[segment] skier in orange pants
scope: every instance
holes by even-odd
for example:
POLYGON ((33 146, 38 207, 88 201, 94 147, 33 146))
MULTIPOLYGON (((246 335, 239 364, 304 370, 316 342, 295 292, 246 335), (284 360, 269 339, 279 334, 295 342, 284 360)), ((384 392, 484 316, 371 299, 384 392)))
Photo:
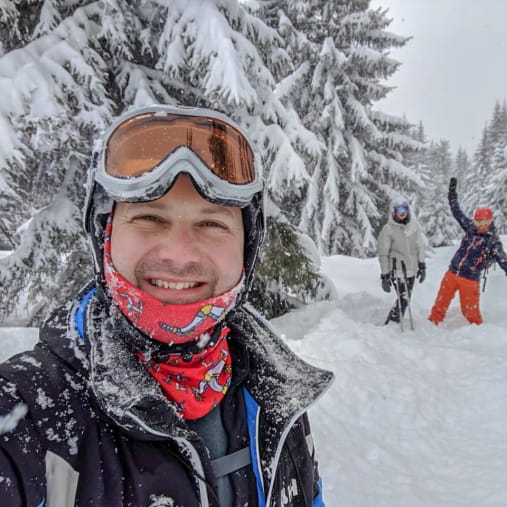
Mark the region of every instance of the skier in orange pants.
POLYGON ((444 318, 447 310, 456 292, 459 291, 461 311, 465 317, 470 323, 481 324, 482 320, 479 307, 480 285, 479 281, 463 278, 448 270, 442 280, 438 294, 430 315, 429 319, 436 324, 440 323, 444 318))
POLYGON ((449 204, 454 217, 459 223, 465 234, 457 251, 453 257, 448 270, 444 276, 435 302, 428 319, 438 325, 444 318, 447 310, 456 292, 459 291, 461 309, 462 313, 470 323, 481 324, 482 320, 479 305, 481 272, 492 262, 496 261, 507 274, 507 257, 504 252, 502 244, 496 233, 493 222, 493 213, 490 208, 482 207, 476 209, 473 220, 465 215, 458 205, 456 188, 457 182, 456 178, 451 178, 449 186, 449 204))

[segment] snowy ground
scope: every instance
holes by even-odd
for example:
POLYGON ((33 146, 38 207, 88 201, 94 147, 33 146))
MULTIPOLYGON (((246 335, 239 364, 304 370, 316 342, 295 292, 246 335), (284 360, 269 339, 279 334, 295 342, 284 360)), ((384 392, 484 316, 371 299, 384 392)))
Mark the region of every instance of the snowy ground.
MULTIPOLYGON (((414 291, 412 309, 416 330, 410 331, 407 320, 403 334, 397 325, 384 326, 383 321, 395 296, 383 293, 380 287, 377 259, 361 260, 339 256, 323 258, 323 270, 335 282, 338 294, 337 300, 315 304, 273 321, 274 326, 284 335, 292 348, 310 362, 334 371, 337 378, 331 389, 310 412, 325 490, 324 497, 328 507, 506 507, 507 503, 507 311, 506 303, 507 277, 498 267, 490 273, 481 301, 484 325, 469 325, 461 315, 456 298, 443 324, 437 327, 426 320, 437 290, 455 247, 438 249, 428 260, 428 279, 421 285, 417 283, 414 291)), ((18 350, 30 347, 36 337, 36 330, 0 328, 1 346, 0 361, 18 350)))

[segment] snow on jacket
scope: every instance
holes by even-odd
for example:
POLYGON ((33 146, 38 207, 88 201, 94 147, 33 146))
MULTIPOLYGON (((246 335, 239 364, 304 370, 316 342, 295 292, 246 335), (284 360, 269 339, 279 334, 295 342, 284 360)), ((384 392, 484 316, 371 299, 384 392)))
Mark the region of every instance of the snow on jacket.
POLYGON ((389 214, 388 220, 381 231, 378 240, 378 254, 381 271, 382 274, 387 274, 391 272, 393 268, 393 259, 396 258, 396 277, 403 277, 402 266, 403 261, 406 267, 407 277, 412 277, 416 275, 419 263, 425 262, 425 238, 419 224, 412 216, 407 224, 396 223, 391 214, 389 214))
POLYGON ((462 211, 458 203, 457 197, 449 197, 449 204, 453 215, 463 229, 465 234, 458 249, 452 259, 449 268, 452 272, 461 277, 473 280, 479 280, 483 269, 492 261, 496 261, 507 274, 507 258, 500 240, 496 233, 494 226, 485 232, 481 233, 477 230, 472 219, 466 216, 462 211))
MULTIPOLYGON (((41 329, 40 340, 33 351, 21 353, 0 365, 0 415, 12 414, 14 409, 24 403, 28 410, 13 429, 0 435, 0 504, 12 507, 65 507, 91 505, 99 507, 218 507, 216 492, 216 467, 201 439, 176 412, 173 405, 164 397, 158 385, 136 358, 133 349, 148 341, 123 318, 118 309, 96 291, 88 288, 79 298, 61 308, 41 329)), ((229 475, 235 496, 234 506, 299 507, 324 506, 306 411, 327 389, 332 380, 332 373, 311 366, 293 354, 260 317, 250 310, 239 308, 228 316, 230 350, 233 358, 233 383, 219 407, 228 437, 228 453, 238 452, 248 460, 229 475)))

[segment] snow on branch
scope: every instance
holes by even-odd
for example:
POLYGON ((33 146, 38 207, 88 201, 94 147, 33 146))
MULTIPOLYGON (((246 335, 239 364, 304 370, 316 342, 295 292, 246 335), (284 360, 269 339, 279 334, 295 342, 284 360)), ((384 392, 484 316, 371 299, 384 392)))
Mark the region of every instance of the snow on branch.
POLYGON ((335 158, 331 152, 332 151, 327 151, 327 162, 328 168, 326 180, 324 187, 324 195, 331 206, 335 207, 338 211, 340 202, 339 187, 340 189, 339 180, 339 169, 337 166, 335 158))
POLYGON ((164 28, 159 41, 158 47, 161 54, 158 67, 166 72, 178 75, 190 72, 204 88, 207 95, 211 96, 216 95, 222 97, 227 103, 244 104, 250 107, 254 106, 259 100, 256 89, 251 83, 262 83, 270 88, 275 86, 274 78, 264 64, 257 48, 248 40, 247 35, 259 32, 247 23, 254 18, 238 15, 234 19, 234 12, 222 11, 216 2, 190 2, 174 0, 168 8, 164 28), (225 17, 227 13, 233 17, 232 21, 225 17), (234 23, 240 26, 230 26, 234 23))
POLYGON ((395 127, 400 129, 404 129, 412 125, 406 118, 386 113, 381 111, 375 110, 371 110, 370 115, 373 120, 379 123, 384 126, 395 127))
POLYGON ((34 39, 42 36, 46 34, 55 28, 61 22, 61 18, 57 10, 52 2, 44 1, 41 9, 39 22, 35 28, 33 35, 34 39))
POLYGON ((305 61, 293 72, 278 82, 274 90, 275 95, 278 99, 282 99, 290 96, 293 92, 298 90, 304 82, 308 73, 310 69, 310 65, 309 62, 305 61))
MULTIPOLYGON (((11 125, 7 118, 7 114, 2 111, 2 102, 0 102, 0 137, 2 141, 0 144, 0 167, 4 166, 13 161, 22 162, 24 157, 24 147, 20 140, 16 131, 11 125)), ((3 83, 4 79, 0 77, 0 94, 5 83, 3 83)), ((0 189, 4 190, 1 184, 0 189)), ((0 66, 1 64, 1 58, 0 60, 0 66)))
POLYGON ((378 164, 380 171, 385 171, 393 178, 399 178, 412 183, 419 187, 423 187, 424 183, 419 174, 406 166, 402 163, 392 158, 388 158, 372 149, 368 154, 374 163, 378 164))
POLYGON ((290 185, 297 188, 301 187, 303 183, 310 180, 303 161, 294 149, 285 132, 279 125, 271 124, 266 127, 265 132, 266 141, 268 142, 268 149, 273 155, 273 159, 267 181, 267 186, 271 193, 276 196, 281 195, 286 191, 286 186, 290 185))
POLYGON ((156 71, 127 61, 123 62, 117 75, 117 82, 119 86, 123 91, 127 103, 132 104, 133 107, 140 107, 156 103, 160 101, 165 104, 172 105, 176 104, 175 99, 169 95, 162 83, 165 77, 160 71, 156 71))
POLYGON ((346 132, 345 137, 348 143, 351 161, 350 176, 350 182, 357 182, 362 179, 367 177, 367 164, 365 158, 364 149, 360 142, 352 135, 348 132, 346 132))

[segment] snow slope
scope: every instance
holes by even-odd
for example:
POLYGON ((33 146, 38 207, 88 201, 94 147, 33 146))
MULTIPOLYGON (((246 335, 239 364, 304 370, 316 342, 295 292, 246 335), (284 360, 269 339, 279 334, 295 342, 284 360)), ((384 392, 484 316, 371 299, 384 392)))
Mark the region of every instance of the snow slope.
POLYGON ((330 391, 312 410, 311 415, 321 470, 325 483, 325 499, 328 506, 375 507, 477 507, 507 506, 507 309, 504 296, 507 291, 507 277, 498 267, 490 273, 481 301, 481 308, 485 322, 482 326, 470 325, 461 315, 457 298, 453 301, 445 321, 438 327, 426 320, 455 247, 437 249, 428 260, 428 278, 422 285, 416 284, 411 305, 416 329, 411 331, 406 320, 403 334, 398 325, 383 326, 383 322, 394 296, 381 291, 377 259, 361 260, 338 256, 323 259, 323 269, 335 282, 338 293, 337 301, 320 303, 275 320, 274 326, 286 336, 291 347, 310 362, 335 371, 336 380, 330 391))
MULTIPOLYGON (((422 284, 415 284, 412 307, 416 330, 410 330, 407 319, 404 333, 395 323, 385 327, 382 323, 395 296, 381 292, 377 259, 362 260, 341 256, 323 258, 323 271, 335 282, 338 295, 336 300, 314 304, 273 321, 273 325, 285 336, 291 348, 310 362, 335 372, 336 382, 310 413, 324 487, 324 497, 328 507, 503 507, 507 504, 507 310, 505 303, 507 277, 498 267, 490 273, 481 303, 485 323, 481 326, 469 325, 461 315, 457 300, 453 301, 446 320, 438 327, 426 320, 440 283, 455 247, 437 249, 428 260, 428 279, 422 284)), ((0 360, 31 346, 36 338, 36 330, 0 328, 1 343, 0 360)))

